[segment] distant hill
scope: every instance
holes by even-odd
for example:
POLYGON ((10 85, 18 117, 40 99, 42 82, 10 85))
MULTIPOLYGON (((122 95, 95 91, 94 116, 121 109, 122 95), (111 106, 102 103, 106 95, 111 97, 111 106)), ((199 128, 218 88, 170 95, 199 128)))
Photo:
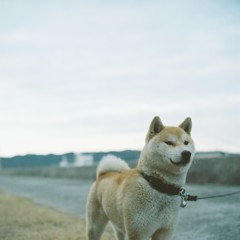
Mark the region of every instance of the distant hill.
MULTIPOLYGON (((107 155, 113 155, 122 159, 131 164, 135 163, 139 158, 140 154, 140 150, 127 150, 123 151, 119 151, 99 152, 93 152, 75 153, 71 152, 60 155, 53 154, 43 155, 35 155, 31 154, 22 156, 16 156, 8 158, 0 158, 0 168, 15 168, 24 167, 22 168, 31 167, 38 167, 59 166, 63 166, 61 167, 67 166, 71 167, 78 166, 82 166, 97 165, 102 158, 107 155)), ((218 151, 220 152, 197 152, 195 158, 202 159, 222 158, 227 157, 236 156, 240 156, 240 154, 232 154, 218 151)))

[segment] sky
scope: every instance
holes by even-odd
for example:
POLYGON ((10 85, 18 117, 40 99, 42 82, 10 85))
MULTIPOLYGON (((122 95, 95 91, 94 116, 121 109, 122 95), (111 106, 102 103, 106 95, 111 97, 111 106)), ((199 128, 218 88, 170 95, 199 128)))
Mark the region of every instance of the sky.
POLYGON ((192 136, 195 142, 197 151, 215 151, 240 152, 240 13, 240 2, 231 0, 190 0, 174 1, 160 0, 156 1, 128 0, 119 1, 47 0, 38 1, 24 0, 0 0, 0 156, 9 156, 29 154, 60 154, 68 152, 84 152, 135 149, 141 150, 144 145, 144 139, 150 123, 154 116, 159 116, 166 126, 177 126, 187 117, 191 117, 193 122, 192 136))

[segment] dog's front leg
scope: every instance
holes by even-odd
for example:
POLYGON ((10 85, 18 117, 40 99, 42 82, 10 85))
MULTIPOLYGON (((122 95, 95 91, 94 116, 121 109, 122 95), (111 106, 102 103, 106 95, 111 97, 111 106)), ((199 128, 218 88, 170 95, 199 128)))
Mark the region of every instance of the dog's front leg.
POLYGON ((152 240, 171 240, 173 235, 173 232, 175 232, 171 229, 159 229, 161 230, 157 230, 152 237, 152 240))
POLYGON ((126 236, 126 240, 149 240, 150 238, 149 234, 148 236, 147 233, 142 231, 137 231, 136 229, 130 228, 132 229, 127 229, 126 236))
POLYGON ((144 236, 140 236, 134 235, 136 236, 132 235, 128 236, 127 234, 126 240, 149 240, 149 237, 144 237, 146 236, 142 237, 144 236))

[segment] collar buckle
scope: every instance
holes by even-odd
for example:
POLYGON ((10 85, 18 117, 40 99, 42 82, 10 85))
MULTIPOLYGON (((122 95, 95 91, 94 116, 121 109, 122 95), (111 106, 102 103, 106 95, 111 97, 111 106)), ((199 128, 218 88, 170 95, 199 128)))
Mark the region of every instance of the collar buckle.
POLYGON ((183 188, 182 187, 179 193, 179 194, 181 198, 181 200, 180 207, 185 208, 187 206, 188 194, 184 192, 186 192, 187 191, 183 188))

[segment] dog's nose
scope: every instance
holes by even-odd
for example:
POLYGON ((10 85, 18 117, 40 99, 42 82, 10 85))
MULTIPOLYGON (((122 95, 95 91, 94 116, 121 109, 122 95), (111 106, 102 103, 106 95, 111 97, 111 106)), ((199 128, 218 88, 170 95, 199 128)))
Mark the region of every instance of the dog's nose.
POLYGON ((191 156, 191 152, 189 151, 184 151, 181 153, 182 157, 182 162, 185 163, 189 163, 190 161, 191 156))

